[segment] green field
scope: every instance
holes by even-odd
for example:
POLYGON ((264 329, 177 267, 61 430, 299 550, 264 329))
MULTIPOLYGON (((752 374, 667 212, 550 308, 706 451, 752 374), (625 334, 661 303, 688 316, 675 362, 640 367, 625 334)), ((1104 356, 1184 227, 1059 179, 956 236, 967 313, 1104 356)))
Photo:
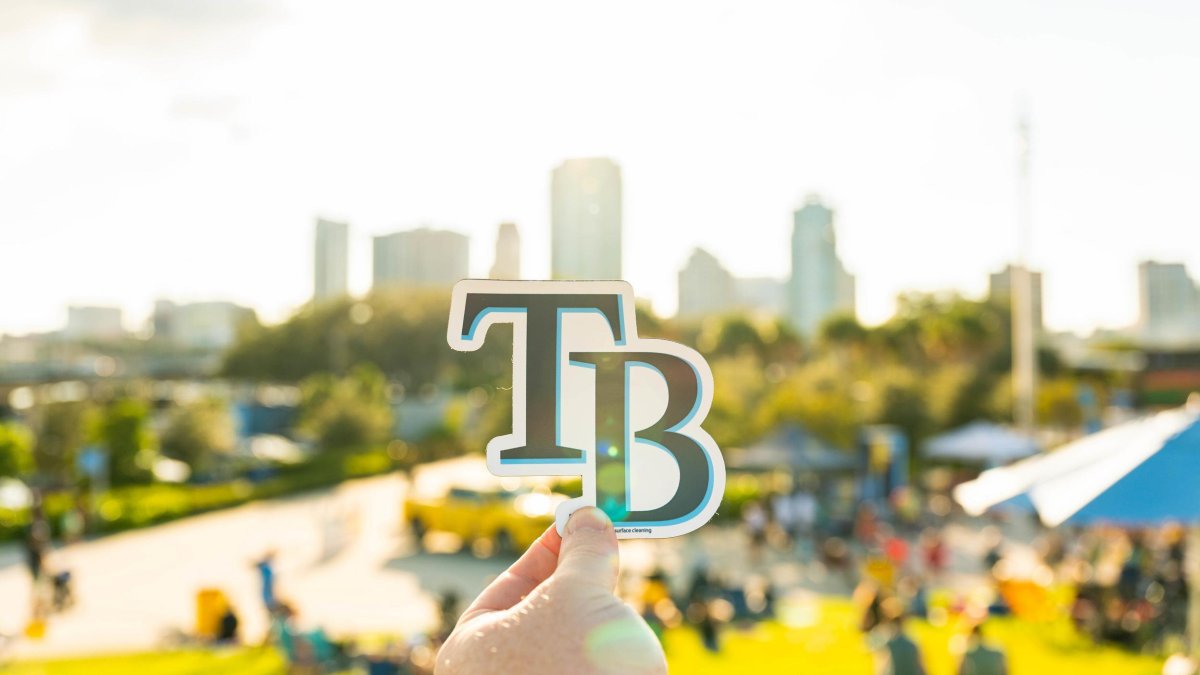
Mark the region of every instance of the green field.
POLYGON ((273 649, 245 649, 195 650, 164 652, 15 664, 7 667, 0 666, 0 672, 13 675, 122 675, 131 674, 180 675, 233 674, 244 675, 273 675, 285 673, 286 667, 282 657, 273 649))
MULTIPOLYGON (((860 675, 872 673, 872 656, 861 633, 855 627, 857 616, 849 601, 826 599, 814 602, 794 628, 772 621, 744 631, 729 628, 723 635, 721 654, 713 655, 705 651, 695 630, 679 629, 667 633, 665 643, 672 672, 703 675, 711 673, 753 673, 759 675, 807 673, 860 675)), ((1009 656, 1012 675, 1073 675, 1159 675, 1162 659, 1129 653, 1113 647, 1096 646, 1078 635, 1068 623, 1042 624, 1006 619, 990 621, 986 629, 989 641, 1004 647, 1009 656)), ((936 627, 915 620, 909 625, 921 647, 929 675, 954 675, 958 659, 950 653, 959 632, 950 626, 936 627)))
MULTIPOLYGON (((854 628, 855 612, 848 601, 824 599, 812 603, 807 617, 791 617, 795 627, 772 621, 747 630, 727 629, 723 635, 721 654, 706 653, 695 631, 684 627, 667 632, 665 643, 672 672, 693 675, 749 673, 756 675, 778 675, 802 673, 865 675, 873 672, 871 655, 861 634, 854 628)), ((1067 623, 1040 624, 1004 619, 988 623, 988 638, 1007 649, 1012 675, 1159 675, 1162 659, 1127 652, 1111 647, 1094 645, 1075 634, 1067 623)), ((149 673, 169 675, 229 674, 266 675, 286 672, 281 656, 269 648, 215 651, 183 651, 20 664, 3 671, 15 675, 113 675, 129 673, 149 673)), ((957 633, 951 626, 935 627, 923 622, 911 623, 922 649, 930 675, 954 675, 956 659, 951 652, 957 633)))

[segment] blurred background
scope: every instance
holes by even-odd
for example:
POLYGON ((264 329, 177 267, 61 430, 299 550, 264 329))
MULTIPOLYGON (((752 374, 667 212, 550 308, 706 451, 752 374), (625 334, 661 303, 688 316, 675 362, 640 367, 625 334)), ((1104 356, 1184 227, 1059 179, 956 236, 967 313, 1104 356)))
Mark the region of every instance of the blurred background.
POLYGON ((915 655, 935 673, 1146 673, 1193 673, 1200 635, 1200 415, 1200 369, 1200 125, 1200 7, 1188 2, 869 0, 838 2, 405 2, 18 0, 0 5, 0 417, 0 671, 18 673, 425 672, 460 610, 550 523, 555 505, 580 491, 580 480, 497 480, 483 467, 483 445, 511 429, 511 328, 495 326, 481 351, 455 354, 444 343, 450 286, 459 279, 628 279, 637 291, 639 333, 689 344, 708 358, 718 387, 705 427, 725 451, 729 483, 714 523, 684 538, 622 542, 622 594, 661 636, 674 672, 913 672, 915 655))

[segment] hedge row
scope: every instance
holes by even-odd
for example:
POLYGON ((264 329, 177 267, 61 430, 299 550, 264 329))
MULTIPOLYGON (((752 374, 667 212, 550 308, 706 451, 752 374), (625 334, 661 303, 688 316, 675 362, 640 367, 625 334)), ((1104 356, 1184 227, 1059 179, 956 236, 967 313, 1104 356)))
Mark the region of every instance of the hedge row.
MULTIPOLYGON (((101 497, 97 506, 98 517, 89 525, 92 533, 110 533, 139 528, 206 512, 240 505, 254 500, 274 498, 329 486, 347 479, 384 473, 394 468, 394 462, 384 450, 362 451, 325 453, 305 463, 282 467, 266 478, 256 481, 245 479, 213 484, 162 484, 122 487, 108 491, 101 497)), ((0 510, 0 541, 13 540, 21 537, 29 521, 29 510, 0 510)), ((66 491, 47 494, 45 498, 45 510, 53 532, 57 537, 63 514, 73 505, 72 493, 66 491)))
MULTIPOLYGON (((98 506, 99 518, 90 525, 92 533, 111 533, 144 527, 198 514, 239 505, 255 500, 274 498, 334 485, 344 480, 384 473, 396 467, 392 459, 384 449, 362 451, 325 453, 305 463, 280 468, 271 476, 259 481, 243 479, 217 484, 161 484, 117 488, 104 494, 98 506)), ((715 519, 730 520, 739 518, 744 504, 762 497, 757 481, 744 479, 729 481, 715 519)), ((0 509, 0 541, 15 540, 21 536, 28 522, 29 512, 0 509)), ((47 494, 45 501, 47 515, 56 537, 64 514, 73 504, 70 492, 47 494)), ((580 494, 581 484, 577 479, 563 483, 558 489, 572 496, 580 494)))

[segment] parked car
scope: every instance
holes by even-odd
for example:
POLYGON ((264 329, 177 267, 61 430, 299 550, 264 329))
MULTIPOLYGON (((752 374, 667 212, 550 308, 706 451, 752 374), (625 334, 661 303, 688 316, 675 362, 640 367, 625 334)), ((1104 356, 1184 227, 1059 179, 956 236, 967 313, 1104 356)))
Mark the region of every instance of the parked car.
POLYGON ((568 497, 544 489, 511 491, 499 489, 485 490, 463 487, 451 487, 444 495, 429 498, 411 497, 406 499, 404 505, 405 518, 418 544, 423 546, 425 535, 432 532, 450 533, 459 537, 465 547, 480 542, 489 544, 492 552, 510 553, 523 550, 533 543, 553 523, 555 508, 568 497))

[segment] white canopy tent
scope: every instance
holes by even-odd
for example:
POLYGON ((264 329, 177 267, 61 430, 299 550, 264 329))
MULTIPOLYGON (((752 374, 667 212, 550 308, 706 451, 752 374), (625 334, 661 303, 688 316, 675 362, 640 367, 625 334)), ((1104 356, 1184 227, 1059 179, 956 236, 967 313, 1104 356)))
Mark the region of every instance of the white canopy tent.
POLYGON ((925 459, 946 460, 979 463, 996 466, 1034 455, 1039 451, 1039 446, 1034 440, 1001 425, 985 421, 978 421, 939 435, 926 442, 924 454, 925 459))
POLYGON ((1045 454, 1037 455, 1007 466, 987 470, 974 480, 961 484, 954 489, 954 496, 968 514, 979 515, 996 505, 1018 496, 1027 495, 1037 483, 1070 473, 1078 468, 1091 464, 1108 455, 1129 447, 1153 445, 1154 440, 1172 432, 1175 420, 1155 416, 1139 419, 1090 435, 1045 454))

